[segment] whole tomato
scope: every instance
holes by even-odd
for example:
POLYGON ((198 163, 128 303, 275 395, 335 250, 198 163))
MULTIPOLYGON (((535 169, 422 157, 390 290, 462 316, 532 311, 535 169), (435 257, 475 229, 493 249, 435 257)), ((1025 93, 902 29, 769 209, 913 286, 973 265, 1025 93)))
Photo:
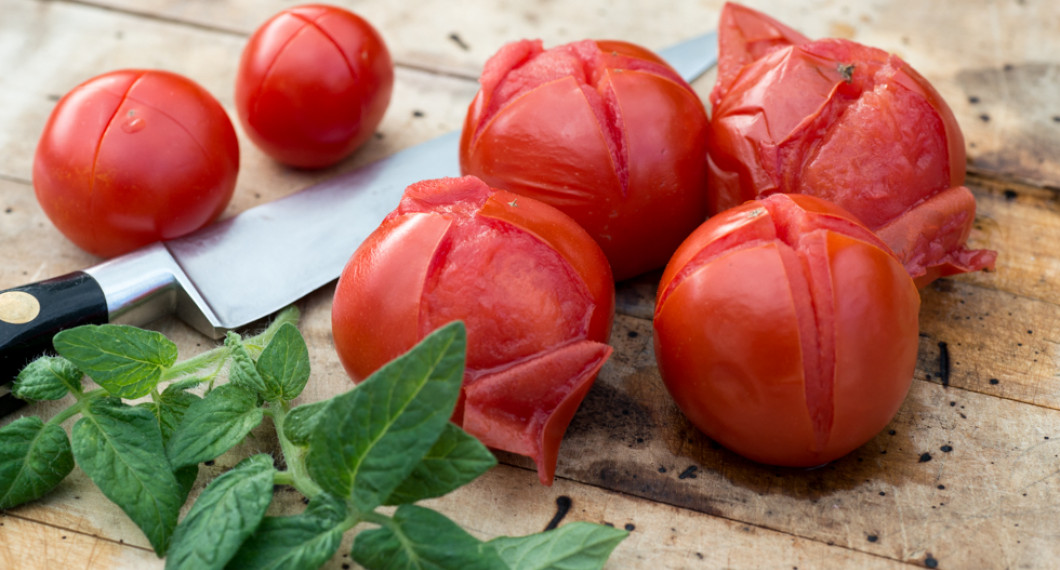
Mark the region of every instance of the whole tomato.
POLYGON ((458 319, 466 322, 468 341, 465 381, 453 420, 490 447, 532 457, 543 484, 552 483, 560 442, 570 420, 612 350, 608 343, 614 308, 614 286, 605 256, 589 235, 569 217, 542 202, 491 188, 474 177, 422 181, 407 188, 401 203, 354 253, 339 279, 335 293, 332 319, 334 340, 341 362, 354 380, 358 382, 441 326, 458 319))
POLYGON ((328 166, 348 156, 370 137, 381 121, 391 97, 395 68, 381 35, 364 18, 335 6, 310 4, 284 10, 267 21, 252 35, 242 54, 237 74, 235 97, 238 115, 247 134, 256 145, 275 160, 295 167, 312 168, 328 166))
POLYGON ((706 218, 706 172, 705 165, 707 117, 701 101, 684 80, 656 55, 636 45, 615 41, 581 41, 544 50, 540 41, 525 40, 505 45, 487 62, 480 80, 481 88, 469 108, 462 133, 460 156, 462 172, 480 177, 488 184, 549 203, 570 215, 597 240, 610 261, 615 278, 620 280, 663 266, 678 244, 706 218))
POLYGON ((183 76, 160 70, 118 70, 91 79, 74 88, 58 102, 44 128, 36 150, 33 168, 33 183, 39 204, 54 224, 67 238, 89 253, 104 257, 119 255, 155 241, 178 237, 200 228, 219 216, 233 196, 239 164, 239 146, 233 125, 217 100, 199 85, 183 76))
POLYGON ((729 449, 758 462, 788 466, 814 466, 839 458, 871 439, 894 417, 910 386, 917 357, 919 295, 913 281, 885 244, 849 213, 830 203, 812 196, 776 194, 758 201, 751 201, 710 218, 681 245, 666 268, 660 283, 654 317, 654 345, 661 376, 679 408, 700 430, 729 449))
POLYGON ((822 197, 850 211, 889 244, 921 287, 941 276, 993 267, 996 252, 968 249, 965 245, 975 218, 975 200, 964 185, 965 167, 964 139, 952 111, 928 81, 895 55, 843 39, 810 40, 762 13, 732 3, 724 6, 719 26, 719 77, 710 97, 713 109, 709 146, 710 210, 715 213, 750 199, 777 193, 801 193, 822 197))

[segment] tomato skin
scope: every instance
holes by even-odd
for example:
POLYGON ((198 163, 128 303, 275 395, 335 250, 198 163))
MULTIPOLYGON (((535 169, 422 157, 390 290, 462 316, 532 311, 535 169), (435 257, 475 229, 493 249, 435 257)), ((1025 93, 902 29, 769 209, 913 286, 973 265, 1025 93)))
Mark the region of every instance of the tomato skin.
POLYGON ((422 181, 407 188, 401 203, 352 255, 336 286, 331 326, 339 359, 354 381, 360 381, 436 329, 455 320, 463 320, 469 333, 464 388, 453 420, 488 446, 532 457, 543 483, 552 483, 560 441, 574 413, 612 349, 608 346, 614 310, 614 285, 605 256, 589 235, 569 217, 544 203, 490 187, 474 177, 422 181))
POLYGON ((681 410, 698 429, 733 451, 758 462, 787 466, 815 466, 837 459, 865 443, 885 427, 899 408, 911 383, 917 357, 919 294, 911 278, 884 243, 845 210, 812 196, 777 194, 738 206, 712 217, 688 237, 665 270, 659 287, 653 325, 656 356, 664 383, 681 410))
POLYGON ((641 47, 621 41, 583 41, 544 50, 540 41, 525 40, 506 45, 487 62, 480 81, 483 86, 470 105, 463 129, 460 151, 461 172, 481 178, 490 185, 546 202, 569 214, 594 237, 609 258, 615 279, 622 280, 663 266, 682 239, 706 218, 706 111, 692 88, 656 55, 641 47))
POLYGON ((394 66, 383 38, 371 24, 356 14, 334 6, 311 4, 285 9, 267 21, 252 35, 242 54, 236 80, 235 100, 241 124, 254 143, 275 160, 294 167, 317 168, 331 165, 350 155, 370 137, 382 119, 391 97, 394 78, 394 66))
POLYGON ((963 135, 950 108, 930 83, 899 57, 844 39, 811 40, 758 11, 729 3, 723 10, 719 27, 720 50, 718 80, 710 97, 713 109, 709 146, 710 211, 718 212, 747 200, 775 193, 803 193, 825 198, 852 212, 871 229, 881 232, 921 287, 940 276, 994 267, 995 252, 965 247, 975 216, 975 201, 964 184, 965 152, 963 135))
POLYGON ((209 223, 220 215, 233 195, 239 166, 239 149, 234 127, 220 104, 209 92, 185 77, 167 71, 129 69, 102 74, 77 86, 58 101, 44 128, 35 153, 32 179, 39 204, 53 223, 72 243, 101 258, 119 255, 155 241, 180 237, 209 223))

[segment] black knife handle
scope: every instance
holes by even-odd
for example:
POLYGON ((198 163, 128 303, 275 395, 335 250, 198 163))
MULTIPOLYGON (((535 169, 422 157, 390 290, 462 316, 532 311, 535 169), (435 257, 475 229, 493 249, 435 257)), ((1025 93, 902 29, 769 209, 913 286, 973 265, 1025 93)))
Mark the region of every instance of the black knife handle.
POLYGON ((0 385, 11 383, 26 364, 43 354, 53 352, 52 337, 61 330, 84 324, 102 324, 108 322, 108 305, 102 289, 95 279, 85 272, 75 272, 63 276, 6 290, 0 292, 0 385))

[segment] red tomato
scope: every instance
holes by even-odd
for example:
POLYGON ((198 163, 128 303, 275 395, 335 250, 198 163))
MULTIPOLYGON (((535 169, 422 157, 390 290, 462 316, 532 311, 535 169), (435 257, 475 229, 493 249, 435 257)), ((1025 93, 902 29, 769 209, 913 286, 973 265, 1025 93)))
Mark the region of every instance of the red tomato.
POLYGON ((393 63, 382 37, 366 20, 341 8, 324 5, 305 5, 284 10, 266 22, 253 34, 243 52, 236 81, 236 105, 242 125, 255 144, 275 160, 296 167, 313 168, 331 165, 348 156, 370 137, 379 124, 390 101, 394 77, 393 63))
POLYGON ((544 201, 569 214, 595 238, 609 259, 616 279, 624 279, 663 266, 678 244, 706 218, 706 174, 705 165, 707 116, 701 101, 686 82, 660 58, 642 47, 615 41, 582 41, 544 50, 540 41, 523 41, 507 44, 487 62, 481 78, 481 89, 470 106, 463 129, 460 154, 462 172, 480 177, 490 185, 544 201))
POLYGON ((654 318, 654 344, 661 375, 676 403, 695 426, 724 446, 755 461, 784 466, 814 466, 839 458, 871 439, 894 417, 910 386, 917 357, 919 294, 912 280, 885 244, 844 209, 811 196, 778 194, 733 208, 711 218, 687 238, 665 269, 659 289, 654 318))
POLYGON ((551 484, 563 433, 612 349, 608 343, 614 309, 614 285, 604 254, 587 233, 562 212, 535 200, 491 188, 472 176, 421 182, 408 188, 400 204, 355 252, 339 279, 333 305, 333 336, 341 362, 356 382, 364 378, 439 327, 456 320, 464 321, 469 335, 464 388, 453 420, 490 447, 528 456, 535 461, 542 483, 551 484))
POLYGON ((717 82, 711 96, 713 111, 709 151, 711 212, 718 212, 753 198, 778 193, 800 193, 819 196, 848 209, 889 244, 921 287, 941 276, 993 267, 997 253, 985 250, 969 250, 965 245, 975 218, 975 199, 963 185, 965 173, 964 140, 953 113, 935 89, 903 60, 880 50, 838 38, 812 41, 763 14, 735 4, 725 4, 719 27, 720 56, 717 82))
POLYGON ((38 201, 55 226, 79 247, 98 256, 111 257, 153 242, 185 235, 211 222, 224 210, 234 191, 239 163, 239 149, 235 131, 223 108, 211 94, 189 79, 172 73, 154 70, 122 70, 100 75, 78 86, 62 98, 52 112, 37 146, 33 168, 33 181, 38 201))

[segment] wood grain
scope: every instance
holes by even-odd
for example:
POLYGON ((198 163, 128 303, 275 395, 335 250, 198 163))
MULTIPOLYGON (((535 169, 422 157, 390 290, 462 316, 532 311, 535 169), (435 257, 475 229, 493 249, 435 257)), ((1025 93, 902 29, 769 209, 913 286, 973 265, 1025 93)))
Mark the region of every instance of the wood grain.
MULTIPOLYGON (((572 498, 569 520, 589 520, 634 528, 610 561, 608 568, 885 568, 933 565, 944 567, 1049 568, 1060 556, 1060 305, 1058 244, 1060 233, 1060 5, 1048 0, 887 1, 816 0, 808 11, 805 1, 748 1, 812 37, 842 36, 897 52, 932 81, 953 108, 965 135, 971 186, 979 205, 972 245, 999 250, 998 270, 941 280, 922 292, 920 352, 913 389, 897 416, 883 433, 849 456, 815 470, 791 470, 756 465, 720 448, 689 425, 665 392, 654 361, 650 324, 658 273, 620 284, 613 342, 616 350, 567 431, 554 487, 540 487, 527 459, 500 453, 502 464, 469 486, 432 504, 482 538, 539 531, 555 513, 557 496, 572 498)), ((46 220, 32 196, 31 169, 36 139, 60 95, 91 76, 122 67, 160 67, 190 76, 215 94, 233 117, 233 76, 242 46, 255 27, 290 2, 275 0, 0 0, 0 278, 1 289, 97 263, 66 240, 46 220)), ((540 36, 548 45, 590 37, 621 37, 655 49, 714 27, 721 0, 672 3, 664 9, 645 3, 470 0, 460 6, 435 0, 413 3, 354 0, 341 2, 378 25, 399 64, 394 98, 376 138, 351 158, 325 171, 294 171, 271 162, 239 132, 243 165, 228 216, 460 126, 483 62, 506 40, 540 36)), ((0 514, 0 568, 161 568, 141 533, 77 470, 46 499, 0 514)), ((330 285, 299 301, 315 376, 299 401, 316 401, 351 388, 330 339, 330 285)), ((201 471, 195 492, 251 451, 276 452, 267 424, 239 448, 201 471)), ((184 357, 203 351, 212 344, 178 321, 168 318, 152 325, 175 339, 184 357)), ((274 513, 296 512, 302 505, 296 492, 280 489, 271 508, 274 513)), ((34 404, 25 412, 50 416, 64 403, 34 404)), ((713 83, 709 75, 693 85, 704 98, 713 83)), ((343 568, 352 562, 340 552, 327 567, 343 568)))

